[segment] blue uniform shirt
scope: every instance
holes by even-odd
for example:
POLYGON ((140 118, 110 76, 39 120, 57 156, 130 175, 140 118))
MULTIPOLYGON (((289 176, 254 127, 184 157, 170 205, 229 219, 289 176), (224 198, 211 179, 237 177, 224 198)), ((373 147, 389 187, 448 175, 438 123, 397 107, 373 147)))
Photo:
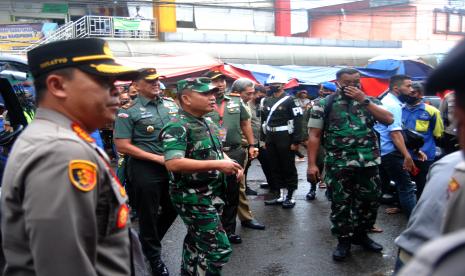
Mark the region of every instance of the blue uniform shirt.
MULTIPOLYGON (((434 137, 439 138, 441 137, 444 131, 444 126, 440 114, 439 110, 432 106, 424 103, 415 106, 411 106, 405 105, 402 109, 402 122, 405 128, 408 128, 416 131, 423 135, 425 143, 421 149, 427 156, 428 160, 435 160, 436 146, 434 137)), ((410 153, 414 159, 418 159, 418 155, 410 153)))
POLYGON ((402 130, 402 104, 395 95, 389 92, 381 101, 383 107, 393 114, 393 118, 394 120, 392 124, 387 126, 383 124, 377 123, 374 128, 379 133, 380 137, 380 142, 381 156, 388 154, 397 150, 391 138, 390 133, 393 131, 402 130))

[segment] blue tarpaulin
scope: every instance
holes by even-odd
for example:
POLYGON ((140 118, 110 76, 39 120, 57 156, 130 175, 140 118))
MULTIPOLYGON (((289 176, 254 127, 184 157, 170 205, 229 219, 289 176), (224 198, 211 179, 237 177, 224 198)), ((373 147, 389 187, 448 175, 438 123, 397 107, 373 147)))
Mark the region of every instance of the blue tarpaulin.
MULTIPOLYGON (((277 75, 286 75, 290 79, 295 78, 301 83, 317 84, 323 82, 335 80, 337 71, 344 67, 337 66, 333 67, 311 66, 298 66, 292 65, 282 66, 278 66, 251 64, 228 64, 241 69, 250 71, 258 82, 264 84, 270 74, 277 75)), ((415 80, 421 80, 425 79, 433 68, 430 66, 423 63, 411 60, 394 60, 388 59, 375 61, 364 67, 358 67, 355 69, 359 70, 364 77, 383 79, 388 79, 392 76, 398 74, 406 74, 410 76, 415 80)))

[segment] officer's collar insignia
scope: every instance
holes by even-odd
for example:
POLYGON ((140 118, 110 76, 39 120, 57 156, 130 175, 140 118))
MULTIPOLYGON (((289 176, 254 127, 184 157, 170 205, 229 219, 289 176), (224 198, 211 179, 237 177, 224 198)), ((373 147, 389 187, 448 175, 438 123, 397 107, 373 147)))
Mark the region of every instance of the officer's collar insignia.
POLYGON ((94 163, 84 160, 71 160, 68 167, 68 172, 71 183, 78 189, 82 191, 87 192, 93 190, 97 182, 97 167, 94 163))
POLYGON ((87 142, 92 143, 96 142, 95 141, 85 130, 76 123, 72 123, 71 126, 72 130, 82 139, 87 142))
POLYGON ((456 191, 460 188, 460 184, 456 181, 456 179, 452 177, 452 178, 448 185, 448 189, 449 193, 452 193, 456 191))
POLYGON ((127 223, 129 215, 129 210, 127 205, 126 204, 122 204, 118 211, 117 228, 119 228, 120 229, 125 227, 127 223))

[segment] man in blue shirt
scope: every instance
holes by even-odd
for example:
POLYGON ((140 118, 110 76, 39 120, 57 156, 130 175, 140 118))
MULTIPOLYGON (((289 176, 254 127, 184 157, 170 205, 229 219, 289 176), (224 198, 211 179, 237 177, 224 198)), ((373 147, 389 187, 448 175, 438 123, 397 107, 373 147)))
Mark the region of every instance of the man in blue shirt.
POLYGON ((413 157, 417 172, 412 175, 412 178, 416 184, 417 188, 417 199, 419 199, 425 185, 428 171, 435 159, 436 153, 436 146, 435 139, 439 140, 442 137, 444 130, 443 122, 439 110, 433 106, 426 104, 422 102, 423 90, 421 83, 414 83, 412 93, 406 96, 406 105, 403 106, 402 111, 402 122, 405 128, 412 129, 423 135, 424 143, 420 150, 426 155, 427 159, 423 161, 410 150, 410 153, 413 157))
POLYGON ((413 171, 414 167, 414 162, 412 157, 406 146, 402 133, 402 104, 401 100, 407 95, 412 92, 412 81, 410 77, 405 75, 395 75, 390 78, 389 90, 387 94, 383 97, 381 101, 384 107, 393 114, 394 122, 390 125, 386 126, 379 123, 375 125, 375 130, 379 133, 380 137, 381 156, 382 162, 380 169, 387 177, 387 181, 391 180, 395 182, 399 198, 400 205, 404 213, 409 217, 416 203, 415 186, 412 182, 409 173, 413 171))

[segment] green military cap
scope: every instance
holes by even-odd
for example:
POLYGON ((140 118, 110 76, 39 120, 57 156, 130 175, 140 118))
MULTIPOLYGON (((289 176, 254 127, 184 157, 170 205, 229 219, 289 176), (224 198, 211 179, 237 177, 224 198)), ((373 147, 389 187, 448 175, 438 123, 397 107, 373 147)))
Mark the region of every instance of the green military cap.
POLYGON ((225 79, 226 77, 222 72, 215 70, 216 71, 211 71, 207 72, 204 76, 211 79, 212 80, 219 78, 221 78, 225 79))
POLYGON ((200 78, 192 78, 181 80, 177 82, 177 91, 180 92, 186 89, 192 90, 192 91, 200 93, 204 93, 212 91, 217 91, 218 89, 217 87, 212 84, 211 85, 211 80, 208 78, 202 77, 200 78))
POLYGON ((138 70, 139 74, 136 79, 139 80, 143 79, 149 81, 154 80, 160 78, 160 76, 157 72, 155 68, 145 68, 138 70))
POLYGON ((80 39, 73 39, 53 42, 39 46, 31 50, 27 53, 29 66, 33 76, 36 77, 45 74, 54 70, 72 67, 76 67, 85 72, 94 75, 108 77, 115 77, 121 80, 133 80, 138 74, 137 70, 116 63, 113 54, 105 40, 97 38, 82 38, 80 39))

